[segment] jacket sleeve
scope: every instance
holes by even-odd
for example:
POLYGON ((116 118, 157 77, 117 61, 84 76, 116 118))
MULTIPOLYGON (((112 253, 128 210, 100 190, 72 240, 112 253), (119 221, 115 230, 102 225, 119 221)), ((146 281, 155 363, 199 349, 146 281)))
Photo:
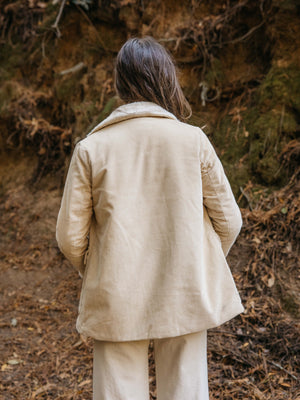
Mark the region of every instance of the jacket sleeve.
POLYGON ((240 211, 235 199, 221 163, 213 147, 205 134, 201 130, 200 145, 200 158, 202 177, 203 203, 206 208, 213 225, 214 229, 220 238, 225 257, 234 243, 240 231, 242 224, 242 220, 240 211))
POLYGON ((58 216, 56 230, 56 237, 58 245, 61 251, 65 256, 82 275, 85 267, 85 255, 88 249, 88 238, 93 210, 89 159, 86 151, 80 142, 75 147, 67 176, 60 209, 58 216))

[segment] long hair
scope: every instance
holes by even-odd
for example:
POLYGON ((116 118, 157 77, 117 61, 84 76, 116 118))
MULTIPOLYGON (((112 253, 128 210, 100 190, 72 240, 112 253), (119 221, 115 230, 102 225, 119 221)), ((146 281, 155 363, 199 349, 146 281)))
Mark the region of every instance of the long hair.
POLYGON ((115 71, 115 84, 117 93, 122 100, 127 103, 138 101, 145 101, 154 102, 173 114, 180 120, 185 120, 191 116, 191 108, 183 93, 177 78, 175 65, 169 53, 157 41, 150 37, 143 38, 133 38, 128 40, 122 47, 117 56, 115 71))

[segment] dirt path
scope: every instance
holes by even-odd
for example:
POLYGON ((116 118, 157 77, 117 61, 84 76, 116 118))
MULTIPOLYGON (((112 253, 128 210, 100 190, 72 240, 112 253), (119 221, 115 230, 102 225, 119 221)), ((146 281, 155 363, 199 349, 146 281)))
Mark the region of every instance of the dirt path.
MULTIPOLYGON (((28 183, 35 164, 35 158, 25 157, 21 159, 10 157, 2 161, 0 168, 1 183, 0 190, 0 268, 1 272, 0 291, 1 314, 0 321, 1 371, 0 398, 4 400, 20 399, 91 399, 92 383, 92 342, 78 335, 75 325, 81 280, 78 275, 58 251, 54 235, 56 219, 61 197, 56 178, 46 177, 36 188, 28 183)), ((255 291, 253 287, 253 298, 246 299, 247 313, 209 333, 209 368, 211 399, 296 399, 295 371, 289 369, 287 358, 290 354, 283 334, 296 328, 289 319, 274 327, 273 337, 270 325, 278 320, 271 315, 269 323, 263 326, 256 325, 259 320, 255 303, 255 291)), ((250 257, 250 248, 242 236, 231 253, 230 262, 237 282, 243 294, 247 291, 243 286, 244 268, 250 257)), ((155 398, 153 375, 151 381, 152 398, 155 398)))
POLYGON ((29 158, 25 158, 20 162, 15 162, 10 158, 1 168, 2 183, 1 204, 1 233, 0 256, 1 277, 0 286, 1 314, 1 375, 1 399, 23 399, 46 398, 65 399, 72 398, 88 399, 91 388, 91 348, 90 343, 82 341, 75 330, 74 322, 77 310, 78 295, 80 287, 80 278, 59 253, 54 236, 56 219, 61 194, 54 182, 47 177, 38 191, 28 184, 35 163, 29 158))

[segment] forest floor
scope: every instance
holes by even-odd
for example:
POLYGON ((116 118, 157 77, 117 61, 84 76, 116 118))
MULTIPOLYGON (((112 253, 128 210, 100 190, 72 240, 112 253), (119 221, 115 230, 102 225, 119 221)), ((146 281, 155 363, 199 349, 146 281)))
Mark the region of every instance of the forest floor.
MULTIPOLYGON (((36 166, 36 156, 2 157, 0 168, 1 183, 0 188, 0 267, 1 271, 0 290, 1 315, 0 320, 1 371, 0 396, 2 400, 23 399, 92 399, 92 341, 79 335, 75 328, 81 281, 77 273, 59 252, 55 239, 55 227, 62 191, 58 177, 44 177, 37 186, 29 182, 36 166)), ((222 399, 263 399, 300 399, 297 387, 300 372, 297 366, 297 350, 299 346, 299 319, 282 309, 279 298, 272 298, 272 294, 258 296, 257 290, 246 285, 252 249, 243 230, 229 257, 229 263, 244 301, 246 312, 228 323, 209 332, 208 345, 209 379, 211 400, 222 399)), ((150 346, 150 383, 151 399, 156 399, 153 353, 150 346)), ((294 269, 290 281, 299 282, 299 271, 294 269)))
MULTIPOLYGON (((60 2, 65 6, 59 24, 61 38, 53 27, 59 15, 59 2, 33 0, 28 2, 0 0, 1 39, 0 70, 0 247, 0 400, 62 399, 87 400, 92 399, 92 340, 80 336, 75 329, 81 282, 78 274, 59 252, 55 238, 55 226, 62 193, 62 174, 67 165, 72 146, 116 107, 113 85, 113 61, 125 38, 134 35, 151 35, 161 40, 179 62, 181 83, 195 113, 189 123, 203 127, 217 149, 243 213, 244 227, 229 255, 228 260, 245 307, 244 313, 218 328, 209 331, 208 338, 209 387, 211 400, 300 400, 300 313, 299 228, 300 219, 299 138, 299 6, 296 1, 271 1, 267 8, 265 1, 163 1, 157 14, 157 0, 144 2, 135 0, 98 1, 101 7, 93 7, 89 13, 74 1, 60 2)), ((149 354, 151 399, 156 399, 153 350, 150 345, 149 354)))

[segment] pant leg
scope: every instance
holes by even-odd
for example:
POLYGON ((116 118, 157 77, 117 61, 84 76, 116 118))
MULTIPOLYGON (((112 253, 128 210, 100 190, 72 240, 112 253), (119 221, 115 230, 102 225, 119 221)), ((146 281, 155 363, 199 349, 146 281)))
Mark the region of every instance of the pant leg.
POLYGON ((93 376, 93 400, 149 400, 148 365, 148 350, 149 340, 125 342, 114 342, 98 341, 94 340, 94 347, 93 376))
POLYGON ((157 396, 157 400, 181 400, 185 399, 192 400, 209 400, 208 387, 207 362, 207 331, 200 332, 167 339, 155 339, 154 346, 156 370, 157 396))

